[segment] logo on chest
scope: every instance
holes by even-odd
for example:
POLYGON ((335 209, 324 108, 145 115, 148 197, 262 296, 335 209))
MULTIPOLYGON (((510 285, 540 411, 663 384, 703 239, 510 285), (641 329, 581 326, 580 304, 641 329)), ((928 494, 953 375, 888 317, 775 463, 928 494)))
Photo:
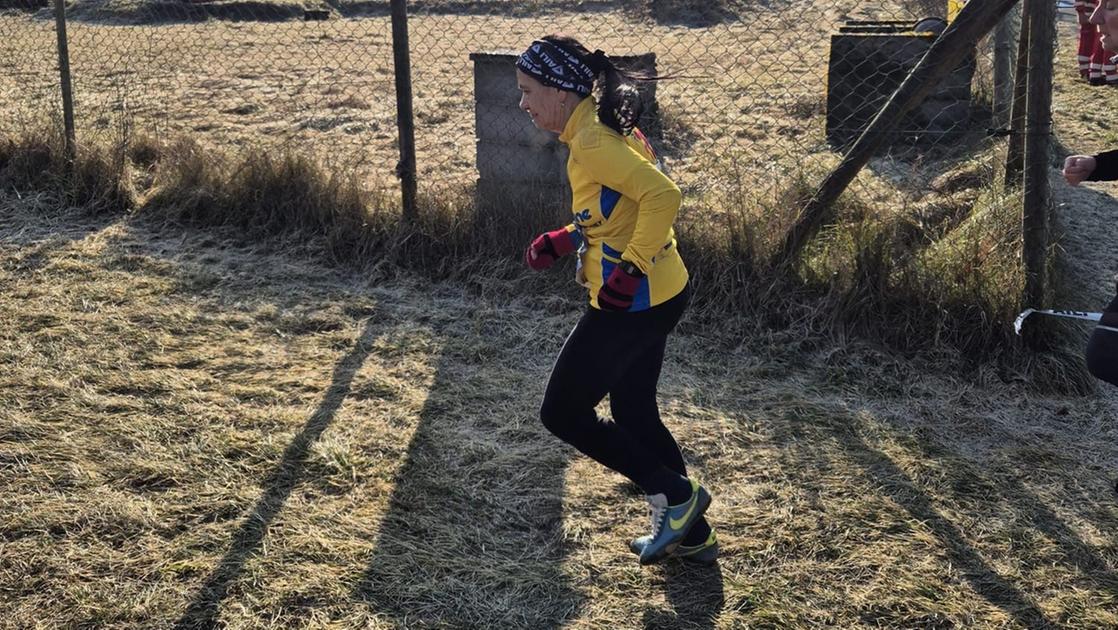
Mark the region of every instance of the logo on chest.
POLYGON ((581 228, 593 228, 600 225, 604 222, 600 219, 592 223, 589 222, 594 218, 588 208, 581 211, 573 213, 576 221, 581 228))

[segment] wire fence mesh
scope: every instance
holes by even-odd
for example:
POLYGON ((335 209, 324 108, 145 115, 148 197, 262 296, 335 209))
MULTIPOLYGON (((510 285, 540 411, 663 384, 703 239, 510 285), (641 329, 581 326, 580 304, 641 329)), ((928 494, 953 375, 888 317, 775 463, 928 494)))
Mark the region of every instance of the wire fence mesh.
MULTIPOLYGON (((711 196, 727 185, 772 195, 794 175, 817 176, 836 163, 844 145, 861 130, 935 36, 912 30, 923 17, 931 33, 941 27, 948 5, 930 0, 842 3, 827 0, 796 2, 637 0, 428 0, 409 3, 409 24, 419 186, 428 193, 472 191, 484 166, 479 160, 504 160, 502 174, 526 169, 525 151, 562 151, 553 143, 524 137, 527 116, 516 117, 516 89, 497 94, 507 111, 504 147, 477 138, 486 118, 474 86, 494 87, 478 79, 475 53, 515 54, 535 38, 553 32, 569 33, 614 56, 654 54, 656 72, 673 77, 655 85, 655 118, 646 120, 657 148, 693 206, 712 205, 711 196), (836 50, 855 57, 835 60, 836 50)), ((67 7, 78 143, 105 141, 123 134, 144 134, 163 140, 185 136, 207 147, 232 151, 294 151, 310 153, 339 174, 354 174, 368 187, 393 188, 399 156, 389 2, 335 0, 319 6, 292 2, 77 0, 67 7)), ((36 0, 0 0, 0 133, 13 133, 44 116, 59 116, 57 56, 53 11, 36 0)), ((923 118, 909 118, 894 130, 882 157, 901 161, 886 177, 900 181, 913 174, 912 151, 958 148, 960 137, 981 138, 992 106, 992 44, 980 43, 973 64, 955 75, 952 85, 926 106, 923 118)))

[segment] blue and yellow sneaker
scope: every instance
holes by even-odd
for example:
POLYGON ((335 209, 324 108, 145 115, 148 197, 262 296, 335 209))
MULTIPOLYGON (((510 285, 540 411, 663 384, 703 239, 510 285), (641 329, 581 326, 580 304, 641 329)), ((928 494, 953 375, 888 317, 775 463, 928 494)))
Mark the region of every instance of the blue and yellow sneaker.
MULTIPOLYGON (((719 548, 715 533, 712 529, 705 542, 691 546, 681 544, 671 553, 670 557, 705 565, 714 564, 719 554, 719 548)), ((629 547, 632 552, 639 555, 651 540, 651 536, 646 535, 630 541, 629 547)))
POLYGON ((656 563, 673 552, 697 520, 707 509, 711 501, 709 493, 694 480, 689 480, 692 491, 691 497, 683 503, 673 506, 667 505, 667 497, 663 494, 652 495, 648 497, 651 509, 652 534, 640 553, 640 564, 645 565, 656 563))

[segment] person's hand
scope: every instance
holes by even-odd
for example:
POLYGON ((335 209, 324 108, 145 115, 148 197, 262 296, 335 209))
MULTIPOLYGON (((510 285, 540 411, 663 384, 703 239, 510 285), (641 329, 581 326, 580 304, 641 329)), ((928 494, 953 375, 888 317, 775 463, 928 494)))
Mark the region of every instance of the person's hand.
POLYGON ((525 263, 534 270, 540 271, 551 267, 557 259, 574 251, 577 247, 574 235, 564 227, 553 231, 541 234, 534 239, 525 252, 525 263))
POLYGON ((1094 157, 1083 155, 1073 155, 1066 158, 1064 165, 1063 174, 1067 182, 1072 186, 1076 186, 1090 176, 1094 171, 1096 167, 1096 161, 1094 157))
POLYGON ((627 311, 632 305, 635 294, 639 288, 644 275, 636 266, 627 261, 623 261, 614 268, 603 285, 599 290, 597 300, 599 308, 606 311, 627 311))

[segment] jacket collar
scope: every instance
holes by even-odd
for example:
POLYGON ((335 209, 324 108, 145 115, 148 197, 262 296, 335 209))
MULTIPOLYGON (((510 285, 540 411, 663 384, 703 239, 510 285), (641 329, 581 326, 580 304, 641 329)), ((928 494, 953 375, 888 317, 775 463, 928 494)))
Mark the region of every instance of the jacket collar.
POLYGON ((582 128, 588 125, 596 116, 596 100, 592 97, 587 97, 583 99, 572 113, 559 137, 559 141, 568 144, 582 128))

